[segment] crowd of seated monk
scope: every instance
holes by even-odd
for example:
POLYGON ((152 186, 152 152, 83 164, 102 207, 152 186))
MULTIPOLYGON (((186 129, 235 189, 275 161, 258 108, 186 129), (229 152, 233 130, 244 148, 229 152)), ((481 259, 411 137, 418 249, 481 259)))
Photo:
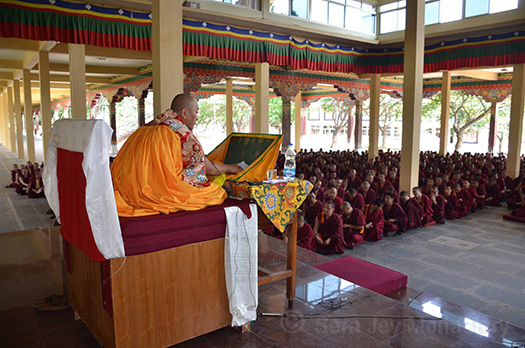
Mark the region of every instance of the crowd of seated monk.
MULTIPOLYGON (((298 245, 311 250, 330 254, 344 252, 345 248, 351 248, 369 241, 378 241, 384 237, 403 233, 407 230, 461 218, 489 206, 500 206, 506 202, 513 215, 525 217, 525 158, 521 157, 521 170, 518 178, 510 178, 505 171, 505 157, 488 154, 455 154, 440 156, 434 152, 421 152, 420 159, 419 186, 412 188, 412 197, 405 191, 399 192, 399 176, 400 152, 381 152, 374 161, 369 161, 367 152, 347 151, 313 152, 299 152, 296 157, 297 177, 308 180, 315 186, 301 208, 298 229, 298 245)), ((280 156, 277 162, 277 168, 283 167, 284 159, 280 156)))
POLYGON ((5 187, 8 188, 14 188, 16 193, 19 195, 27 195, 28 198, 44 198, 44 187, 42 177, 42 169, 38 162, 32 163, 29 160, 26 164, 18 165, 14 163, 11 173, 11 183, 5 187))

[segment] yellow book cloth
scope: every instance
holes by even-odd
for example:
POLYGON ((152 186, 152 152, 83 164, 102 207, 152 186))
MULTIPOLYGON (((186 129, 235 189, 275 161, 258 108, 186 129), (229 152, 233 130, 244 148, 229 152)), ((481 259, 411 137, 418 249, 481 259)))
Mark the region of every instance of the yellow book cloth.
POLYGON ((208 206, 221 204, 226 198, 228 194, 218 185, 210 182, 210 186, 195 187, 181 180, 182 168, 182 159, 180 137, 167 126, 143 126, 133 133, 119 152, 112 165, 111 170, 116 201, 119 216, 144 216, 162 213, 167 214, 183 210, 188 211, 198 210, 208 206))

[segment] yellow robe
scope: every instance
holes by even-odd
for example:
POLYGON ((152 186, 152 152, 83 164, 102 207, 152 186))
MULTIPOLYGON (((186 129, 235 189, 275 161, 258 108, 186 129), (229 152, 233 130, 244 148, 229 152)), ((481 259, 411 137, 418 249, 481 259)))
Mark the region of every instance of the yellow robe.
POLYGON ((188 211, 198 210, 208 206, 221 204, 227 197, 226 192, 218 185, 212 183, 208 186, 196 187, 182 181, 181 177, 183 168, 180 137, 167 126, 143 126, 133 133, 119 152, 112 165, 111 170, 118 213, 119 216, 144 216, 162 213, 167 214, 183 210, 188 211))

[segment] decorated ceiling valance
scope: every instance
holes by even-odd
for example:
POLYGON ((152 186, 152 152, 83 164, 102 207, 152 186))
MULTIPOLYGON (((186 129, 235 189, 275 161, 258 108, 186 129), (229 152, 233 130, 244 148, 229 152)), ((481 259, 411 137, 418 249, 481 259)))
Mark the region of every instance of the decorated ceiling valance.
MULTIPOLYGON (((316 71, 363 74, 368 73, 401 73, 403 69, 403 46, 387 47, 379 45, 374 48, 351 47, 336 44, 320 43, 297 39, 291 36, 193 20, 183 19, 184 54, 241 62, 267 62, 273 65, 316 71)), ((104 47, 117 47, 135 50, 151 50, 151 14, 55 0, 5 0, 0 3, 0 37, 12 37, 34 40, 52 40, 67 43, 87 44, 104 47)), ((424 72, 431 72, 469 67, 496 66, 525 63, 525 30, 513 30, 506 33, 478 36, 466 36, 460 39, 440 42, 425 46, 425 57, 424 72)))
POLYGON ((151 13, 133 12, 117 8, 109 8, 83 3, 75 3, 56 0, 26 0, 22 1, 10 0, 3 0, 0 4, 0 37, 9 37, 33 40, 54 41, 68 43, 87 44, 102 47, 115 47, 136 50, 151 50, 151 13))

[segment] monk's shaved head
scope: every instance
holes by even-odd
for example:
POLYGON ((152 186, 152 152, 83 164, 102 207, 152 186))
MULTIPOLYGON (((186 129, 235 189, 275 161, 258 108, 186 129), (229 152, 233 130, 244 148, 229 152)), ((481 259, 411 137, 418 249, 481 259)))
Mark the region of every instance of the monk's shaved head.
POLYGON ((181 112, 183 108, 187 108, 193 103, 196 101, 194 97, 188 94, 180 94, 176 96, 175 97, 171 104, 171 109, 178 114, 181 112))

